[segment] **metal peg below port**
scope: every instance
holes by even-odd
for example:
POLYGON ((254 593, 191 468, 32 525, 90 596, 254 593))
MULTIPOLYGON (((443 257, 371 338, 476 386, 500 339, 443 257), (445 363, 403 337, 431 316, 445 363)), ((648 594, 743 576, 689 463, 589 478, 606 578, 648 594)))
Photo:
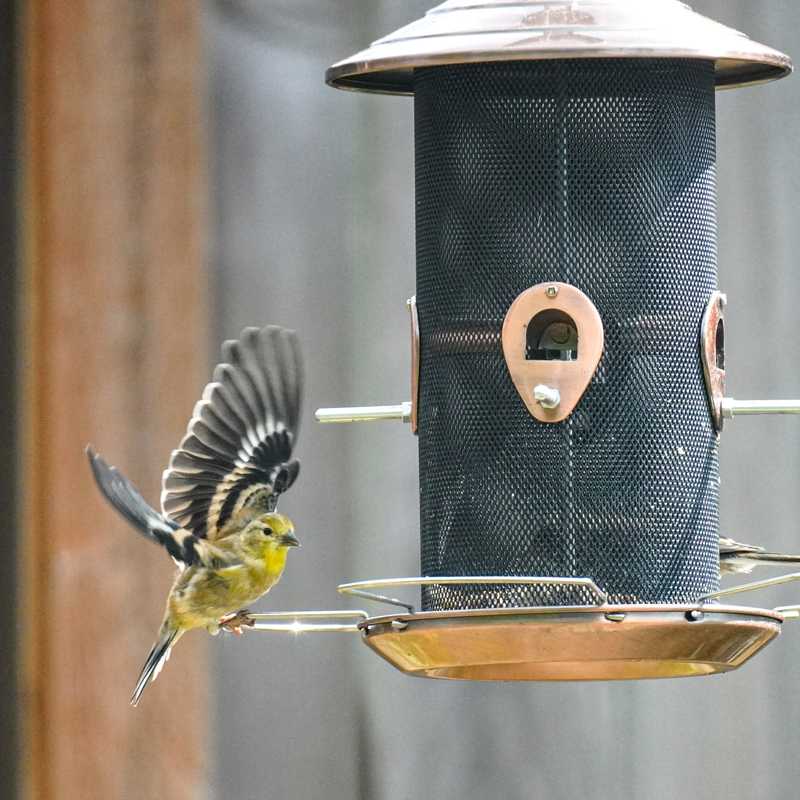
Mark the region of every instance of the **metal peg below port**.
POLYGON ((800 400, 750 400, 742 401, 726 397, 721 400, 721 410, 723 419, 730 419, 736 416, 800 414, 800 400))
POLYGON ((393 420, 407 423, 411 421, 411 414, 412 406, 411 402, 404 402, 397 405, 336 408, 318 408, 314 415, 319 423, 348 423, 357 422, 388 421, 393 420))

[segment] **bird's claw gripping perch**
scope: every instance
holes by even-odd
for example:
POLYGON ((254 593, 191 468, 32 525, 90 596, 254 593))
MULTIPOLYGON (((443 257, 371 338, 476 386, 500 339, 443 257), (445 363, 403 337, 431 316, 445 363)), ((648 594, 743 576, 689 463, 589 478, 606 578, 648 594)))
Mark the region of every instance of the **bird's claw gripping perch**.
POLYGON ((240 637, 244 633, 243 629, 248 627, 252 628, 256 623, 250 616, 249 611, 245 610, 241 610, 224 616, 219 620, 219 627, 240 637))

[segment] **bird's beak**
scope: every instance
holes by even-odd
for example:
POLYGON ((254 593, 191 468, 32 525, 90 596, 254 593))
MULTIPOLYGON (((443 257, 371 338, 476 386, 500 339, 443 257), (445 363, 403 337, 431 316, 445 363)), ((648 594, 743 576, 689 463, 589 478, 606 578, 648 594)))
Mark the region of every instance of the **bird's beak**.
POLYGON ((287 532, 282 535, 280 539, 280 543, 287 547, 301 547, 300 541, 296 537, 293 532, 287 532))

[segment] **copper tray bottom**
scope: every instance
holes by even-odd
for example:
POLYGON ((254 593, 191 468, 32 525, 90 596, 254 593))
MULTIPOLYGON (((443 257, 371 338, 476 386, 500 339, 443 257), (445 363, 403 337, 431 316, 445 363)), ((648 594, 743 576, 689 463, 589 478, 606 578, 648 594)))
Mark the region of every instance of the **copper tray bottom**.
POLYGON ((779 635, 783 618, 774 612, 750 608, 723 606, 706 607, 698 620, 690 619, 697 606, 645 606, 641 605, 567 608, 528 608, 493 610, 432 612, 375 617, 360 624, 364 643, 401 671, 417 676, 448 679, 513 681, 530 680, 617 680, 695 676, 726 672, 739 667, 779 635))

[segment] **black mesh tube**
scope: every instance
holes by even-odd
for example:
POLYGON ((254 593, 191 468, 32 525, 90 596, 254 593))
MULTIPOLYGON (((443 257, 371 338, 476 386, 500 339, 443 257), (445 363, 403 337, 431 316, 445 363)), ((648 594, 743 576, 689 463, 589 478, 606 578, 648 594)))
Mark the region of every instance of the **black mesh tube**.
MULTIPOLYGON (((423 574, 588 576, 622 602, 686 602, 718 587, 718 454, 699 360, 698 335, 703 310, 716 285, 714 65, 690 60, 585 60, 464 65, 417 70, 415 86, 417 257, 417 298, 421 335, 419 443, 423 574), (595 303, 603 320, 606 346, 598 371, 576 411, 562 424, 541 424, 528 414, 510 379, 499 343, 502 321, 516 296, 531 285, 556 279, 578 286, 595 303)), ((424 609, 588 603, 591 597, 572 589, 467 586, 424 589, 424 609)))

